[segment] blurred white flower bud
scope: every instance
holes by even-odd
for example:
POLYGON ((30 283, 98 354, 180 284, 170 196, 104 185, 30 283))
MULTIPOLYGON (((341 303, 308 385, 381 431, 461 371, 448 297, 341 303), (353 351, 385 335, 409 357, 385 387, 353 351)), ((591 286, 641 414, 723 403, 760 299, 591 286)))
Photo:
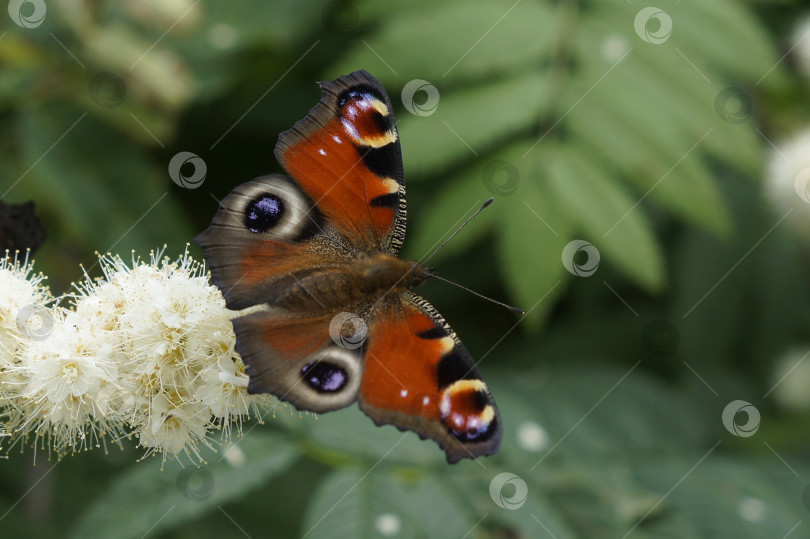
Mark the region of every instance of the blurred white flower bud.
POLYGON ((810 409, 810 367, 810 350, 798 348, 789 351, 780 357, 776 362, 772 376, 772 383, 774 387, 772 395, 776 402, 785 409, 796 412, 801 412, 810 409))
POLYGON ((767 197, 777 212, 781 214, 793 209, 793 214, 789 220, 801 234, 810 240, 810 129, 805 129, 788 140, 775 144, 775 148, 771 151, 767 161, 763 188, 767 197))

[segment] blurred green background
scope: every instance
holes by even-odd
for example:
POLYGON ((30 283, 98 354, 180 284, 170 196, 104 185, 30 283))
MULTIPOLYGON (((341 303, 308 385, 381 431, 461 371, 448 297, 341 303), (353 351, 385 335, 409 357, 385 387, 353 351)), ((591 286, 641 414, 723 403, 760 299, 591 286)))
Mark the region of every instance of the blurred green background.
POLYGON ((57 461, 15 450, 0 465, 0 528, 4 537, 558 537, 808 537, 810 533, 810 361, 806 361, 810 325, 808 204, 794 188, 793 177, 810 164, 810 144, 789 153, 780 143, 809 124, 810 43, 800 1, 661 0, 652 9, 635 0, 495 0, 370 2, 136 0, 90 2, 12 1, 0 27, 0 193, 7 204, 34 200, 49 237, 35 258, 57 295, 96 261, 94 251, 145 255, 164 244, 173 257, 210 222, 220 197, 250 178, 280 170, 272 153, 278 134, 303 117, 321 95, 314 82, 365 68, 383 82, 396 108, 408 185, 408 237, 403 257, 418 259, 489 195, 497 200, 431 262, 444 276, 530 311, 522 318, 437 281, 419 289, 449 320, 480 365, 503 414, 505 439, 498 456, 449 466, 435 444, 373 424, 354 407, 315 419, 282 409, 248 432, 228 458, 209 452, 201 469, 145 460, 131 442, 124 451, 99 449, 57 461), (171 182, 167 164, 180 150, 199 154, 208 169, 202 186, 187 190, 171 182), (599 267, 590 276, 588 248, 564 259, 564 247, 576 239, 595 246, 599 267), (422 89, 411 98, 404 86, 417 78, 422 89), (436 87, 439 102, 431 102, 425 83, 436 87))

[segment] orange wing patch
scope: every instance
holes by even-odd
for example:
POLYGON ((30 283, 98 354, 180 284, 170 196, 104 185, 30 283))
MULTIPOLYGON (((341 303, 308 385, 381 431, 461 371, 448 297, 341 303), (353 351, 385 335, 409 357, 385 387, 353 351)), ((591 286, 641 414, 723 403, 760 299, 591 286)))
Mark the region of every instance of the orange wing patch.
POLYGON ((413 430, 423 437, 433 438, 445 451, 449 462, 455 462, 463 458, 495 454, 498 449, 502 434, 501 422, 494 401, 473 360, 434 308, 415 294, 407 293, 389 309, 371 315, 374 321, 369 329, 369 337, 359 395, 361 409, 378 424, 392 424, 401 429, 413 430))
POLYGON ((332 118, 319 130, 285 149, 281 155, 281 163, 290 175, 295 178, 332 225, 349 238, 368 238, 378 245, 387 237, 395 216, 394 208, 375 206, 371 202, 381 196, 392 195, 392 189, 396 184, 376 175, 364 164, 362 155, 354 145, 339 118, 332 118))
POLYGON ((269 349, 274 349, 284 360, 291 361, 310 355, 331 341, 328 331, 329 323, 329 317, 321 317, 319 318, 303 318, 299 319, 269 318, 264 321, 261 328, 261 339, 269 349))
POLYGON ((418 311, 412 311, 403 317, 385 316, 370 329, 371 338, 366 354, 363 377, 361 382, 360 391, 364 403, 378 409, 398 411, 423 417, 429 420, 439 420, 440 397, 437 385, 436 366, 453 342, 449 336, 441 339, 420 339, 417 335, 431 330, 434 326, 433 320, 418 311))
POLYGON ((238 261, 242 284, 246 286, 256 286, 266 282, 271 278, 305 268, 318 266, 322 259, 317 252, 306 248, 307 246, 291 244, 283 242, 267 240, 262 240, 246 247, 238 256, 238 261))

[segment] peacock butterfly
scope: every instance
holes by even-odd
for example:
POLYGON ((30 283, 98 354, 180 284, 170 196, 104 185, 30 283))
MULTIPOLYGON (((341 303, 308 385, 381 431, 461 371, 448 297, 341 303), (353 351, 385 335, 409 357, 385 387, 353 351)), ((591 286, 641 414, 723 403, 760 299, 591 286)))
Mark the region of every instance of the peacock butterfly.
POLYGON ((406 211, 405 184, 400 146, 391 103, 382 85, 366 71, 358 71, 321 84, 322 98, 306 117, 280 136, 274 155, 290 176, 274 174, 260 177, 239 186, 223 199, 210 227, 196 238, 210 268, 213 282, 222 290, 228 308, 238 310, 259 305, 263 308, 233 319, 237 350, 247 366, 250 393, 268 392, 304 411, 329 412, 359 401, 359 407, 378 425, 388 424, 434 439, 446 453, 448 462, 497 453, 502 437, 501 420, 495 402, 473 360, 452 329, 434 307, 410 289, 435 274, 432 268, 397 258, 405 236, 406 211))

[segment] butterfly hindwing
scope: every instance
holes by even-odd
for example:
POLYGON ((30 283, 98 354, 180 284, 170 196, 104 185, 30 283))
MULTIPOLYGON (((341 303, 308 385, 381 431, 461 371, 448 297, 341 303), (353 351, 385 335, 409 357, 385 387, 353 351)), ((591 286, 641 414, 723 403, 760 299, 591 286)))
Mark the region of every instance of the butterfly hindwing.
POLYGON ((331 315, 299 317, 288 314, 259 311, 234 319, 233 323, 237 338, 236 350, 244 360, 250 379, 248 391, 252 393, 270 392, 282 400, 293 404, 297 409, 318 412, 328 412, 347 406, 355 401, 361 378, 362 362, 362 348, 342 346, 331 338, 330 330, 331 315))
POLYGON ((496 454, 501 440, 501 420, 495 403, 473 360, 445 320, 427 301, 413 293, 408 292, 386 306, 381 306, 371 322, 359 395, 360 408, 378 424, 391 424, 401 429, 413 430, 421 436, 433 438, 445 451, 449 462, 471 457, 496 454))

